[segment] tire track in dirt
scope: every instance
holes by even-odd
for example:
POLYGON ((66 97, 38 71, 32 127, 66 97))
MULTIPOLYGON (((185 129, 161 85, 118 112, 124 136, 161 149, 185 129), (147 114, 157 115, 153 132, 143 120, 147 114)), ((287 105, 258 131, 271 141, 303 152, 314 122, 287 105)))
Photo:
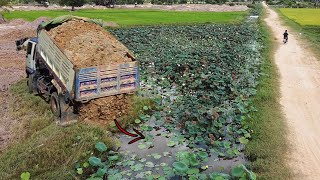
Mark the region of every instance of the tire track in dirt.
POLYGON ((283 37, 282 35, 287 28, 282 25, 277 13, 269 8, 265 4, 263 5, 267 8, 268 16, 265 20, 266 22, 271 28, 274 34, 279 41, 279 46, 275 54, 275 61, 278 67, 281 76, 280 80, 281 88, 281 97, 280 102, 282 106, 282 110, 286 118, 289 131, 288 139, 290 143, 289 165, 294 173, 294 178, 307 180, 308 179, 313 180, 320 179, 320 95, 320 63, 312 54, 309 50, 304 48, 296 36, 297 33, 289 33, 289 40, 287 44, 283 44, 281 41, 283 37))

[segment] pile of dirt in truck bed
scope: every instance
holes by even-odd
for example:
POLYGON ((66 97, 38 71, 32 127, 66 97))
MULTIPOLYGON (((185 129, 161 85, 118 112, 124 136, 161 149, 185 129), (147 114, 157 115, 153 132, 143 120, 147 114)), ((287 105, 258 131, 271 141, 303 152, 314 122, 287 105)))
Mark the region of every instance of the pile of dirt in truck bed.
POLYGON ((88 120, 96 122, 103 124, 108 124, 114 120, 124 116, 127 115, 130 110, 132 106, 132 95, 124 94, 120 94, 122 95, 110 96, 93 100, 86 104, 83 104, 81 108, 80 109, 80 119, 83 120, 87 121, 88 120))
POLYGON ((129 51, 125 46, 116 39, 113 35, 108 32, 102 27, 96 24, 83 21, 84 20, 72 20, 64 23, 48 31, 48 34, 56 41, 58 46, 62 49, 67 56, 77 68, 81 68, 102 65, 111 65, 120 63, 131 62, 132 60, 126 56, 129 51))
MULTIPOLYGON (((48 31, 48 34, 54 39, 61 50, 63 50, 66 55, 77 68, 82 68, 103 65, 112 65, 122 63, 130 62, 133 60, 127 57, 128 49, 111 34, 102 27, 96 24, 83 21, 84 20, 70 20, 48 31)), ((80 120, 88 120, 106 124, 113 120, 121 117, 127 115, 131 105, 130 95, 118 95, 116 96, 111 96, 92 100, 88 103, 83 105, 80 109, 80 120)))

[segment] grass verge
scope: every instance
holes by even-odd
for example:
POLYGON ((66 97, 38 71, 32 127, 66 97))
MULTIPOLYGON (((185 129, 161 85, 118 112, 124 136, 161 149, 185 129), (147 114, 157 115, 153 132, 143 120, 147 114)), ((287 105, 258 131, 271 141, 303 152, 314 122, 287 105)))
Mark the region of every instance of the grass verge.
MULTIPOLYGON (((43 98, 28 93, 26 82, 27 81, 23 80, 11 86, 10 91, 12 95, 10 98, 10 107, 11 115, 20 122, 14 130, 16 140, 9 148, 0 155, 0 179, 20 179, 21 172, 29 172, 31 175, 31 179, 80 179, 76 173, 75 166, 77 162, 83 162, 87 161, 94 151, 96 142, 104 142, 109 149, 119 147, 120 143, 116 138, 110 138, 111 133, 107 129, 111 131, 118 131, 115 127, 111 128, 108 126, 102 127, 96 124, 85 124, 80 122, 72 124, 66 127, 58 126, 55 122, 49 106, 43 98)), ((139 116, 139 113, 146 112, 143 108, 153 106, 152 100, 143 97, 133 96, 134 107, 129 113, 129 115, 122 120, 123 127, 129 126, 132 121, 139 116)))
POLYGON ((95 142, 100 141, 104 142, 109 147, 113 147, 115 143, 113 139, 110 138, 105 130, 85 124, 77 123, 64 127, 58 126, 54 123, 52 114, 49 109, 49 105, 41 98, 28 93, 25 80, 11 86, 10 90, 12 94, 10 105, 13 116, 19 120, 19 126, 15 129, 17 136, 17 140, 5 151, 0 156, 0 179, 20 179, 21 172, 29 172, 31 175, 31 179, 75 179, 75 171, 74 166, 77 161, 82 161, 87 160, 94 148, 95 142))
POLYGON ((64 15, 70 14, 78 16, 93 18, 97 18, 102 19, 107 22, 112 21, 116 23, 121 26, 131 26, 152 25, 175 24, 193 24, 216 23, 234 23, 241 22, 245 17, 248 13, 247 11, 239 12, 184 12, 174 11, 152 10, 134 10, 112 9, 107 10, 78 10, 74 12, 63 10, 37 11, 21 11, 7 12, 3 14, 6 19, 10 20, 20 18, 30 21, 32 21, 42 16, 52 18, 64 15))
MULTIPOLYGON (((289 18, 284 14, 282 9, 275 9, 284 24, 289 27, 296 32, 297 32, 296 37, 300 37, 299 38, 308 43, 304 43, 305 46, 313 51, 318 58, 319 60, 320 58, 320 50, 319 52, 320 46, 320 25, 301 25, 293 20, 289 18), (297 34, 300 33, 302 34, 297 34)), ((313 15, 312 18, 313 18, 317 15, 313 15)), ((318 10, 319 11, 320 13, 320 10, 318 10)))
MULTIPOLYGON (((289 168, 286 163, 286 153, 288 148, 288 144, 286 139, 287 131, 284 117, 281 111, 281 107, 279 103, 280 93, 279 80, 279 76, 273 57, 274 52, 276 48, 276 44, 273 40, 271 31, 262 19, 260 19, 260 24, 262 36, 265 46, 263 50, 263 57, 264 59, 261 70, 263 74, 260 80, 260 84, 258 87, 257 95, 253 99, 254 105, 258 111, 250 114, 251 118, 246 122, 249 128, 253 130, 252 135, 252 140, 246 145, 245 154, 248 159, 251 163, 252 170, 258 175, 258 179, 290 179, 291 173, 289 168)), ((263 18, 265 15, 265 11, 264 13, 263 18)))

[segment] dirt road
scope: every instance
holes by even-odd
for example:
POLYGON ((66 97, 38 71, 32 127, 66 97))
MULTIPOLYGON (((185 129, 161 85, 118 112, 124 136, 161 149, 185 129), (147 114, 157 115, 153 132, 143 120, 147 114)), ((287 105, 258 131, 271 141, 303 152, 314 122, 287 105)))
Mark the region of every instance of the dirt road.
POLYGON ((300 34, 295 35, 289 32, 289 40, 288 44, 281 43, 283 31, 288 28, 282 25, 281 24, 277 13, 267 7, 268 12, 268 16, 265 20, 272 29, 274 36, 279 40, 279 46, 275 54, 275 61, 278 67, 281 76, 280 80, 281 86, 281 98, 280 102, 288 124, 289 132, 289 140, 291 144, 289 159, 289 164, 293 171, 295 179, 314 180, 320 180, 320 65, 319 60, 316 59, 309 50, 304 48, 301 42, 299 42, 297 36, 300 34))
POLYGON ((10 85, 25 77, 25 51, 16 52, 15 47, 15 40, 19 39, 19 38, 35 36, 35 31, 36 25, 44 18, 40 18, 31 23, 26 22, 22 20, 15 20, 9 23, 0 24, 0 117, 0 154, 13 139, 12 128, 16 122, 16 120, 11 118, 9 112, 9 100, 10 94, 8 90, 10 85))

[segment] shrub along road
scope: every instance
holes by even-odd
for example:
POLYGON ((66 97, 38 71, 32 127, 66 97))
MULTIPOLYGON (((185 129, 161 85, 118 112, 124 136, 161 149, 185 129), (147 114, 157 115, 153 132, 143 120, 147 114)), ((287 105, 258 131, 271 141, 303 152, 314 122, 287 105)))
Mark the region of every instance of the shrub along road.
POLYGON ((288 138, 291 146, 288 162, 294 173, 294 177, 298 179, 320 179, 320 139, 320 120, 319 122, 320 112, 319 110, 320 106, 320 66, 319 62, 311 52, 303 47, 294 34, 289 32, 289 42, 286 44, 282 44, 282 34, 287 27, 282 25, 276 12, 265 6, 268 11, 268 16, 266 19, 267 24, 271 27, 274 34, 281 44, 279 46, 275 54, 275 61, 278 67, 280 73, 281 97, 280 102, 282 106, 282 110, 285 116, 289 132, 288 138))

